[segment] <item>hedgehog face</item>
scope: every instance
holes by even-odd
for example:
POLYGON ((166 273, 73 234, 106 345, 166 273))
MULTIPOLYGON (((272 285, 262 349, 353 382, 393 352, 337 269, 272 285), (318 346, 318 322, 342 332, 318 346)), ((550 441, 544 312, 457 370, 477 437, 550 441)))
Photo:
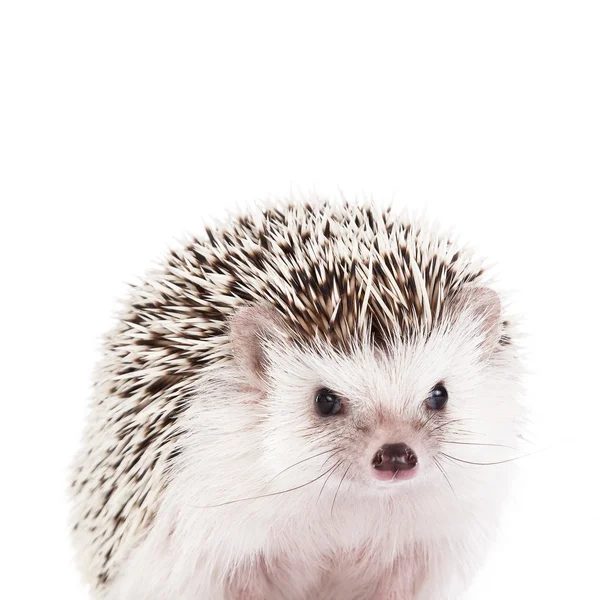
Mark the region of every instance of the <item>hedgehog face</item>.
POLYGON ((319 479, 314 489, 334 492, 343 479, 356 493, 397 494, 399 490, 432 484, 459 492, 461 480, 466 488, 478 478, 474 463, 487 463, 509 457, 501 445, 514 441, 513 416, 512 362, 499 344, 500 314, 496 295, 487 291, 458 300, 453 311, 433 329, 404 339, 401 331, 391 331, 386 345, 357 342, 352 349, 343 351, 322 340, 309 343, 290 343, 282 327, 262 312, 250 312, 241 318, 237 331, 239 356, 243 354, 262 391, 261 408, 265 414, 265 460, 281 484, 292 486, 319 479), (259 323, 259 342, 252 341, 250 322, 259 323))

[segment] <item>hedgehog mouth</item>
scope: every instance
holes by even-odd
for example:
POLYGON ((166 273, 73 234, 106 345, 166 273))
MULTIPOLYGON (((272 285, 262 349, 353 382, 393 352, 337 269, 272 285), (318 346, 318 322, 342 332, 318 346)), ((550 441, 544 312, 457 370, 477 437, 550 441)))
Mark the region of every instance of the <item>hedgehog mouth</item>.
POLYGON ((415 478, 418 472, 418 466, 410 469, 400 469, 385 471, 378 471, 372 468, 372 475, 375 480, 380 482, 389 483, 407 481, 415 478))

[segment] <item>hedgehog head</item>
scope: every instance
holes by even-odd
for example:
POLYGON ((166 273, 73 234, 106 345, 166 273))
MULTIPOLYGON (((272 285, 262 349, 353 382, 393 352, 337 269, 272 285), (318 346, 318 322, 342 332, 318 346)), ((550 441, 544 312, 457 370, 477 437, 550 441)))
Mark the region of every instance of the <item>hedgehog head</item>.
POLYGON ((343 481, 365 493, 396 494, 401 482, 411 489, 433 481, 454 491, 466 488, 457 482, 477 476, 475 470, 465 474, 465 465, 490 465, 505 456, 498 452, 504 440, 513 439, 512 383, 514 366, 508 352, 498 295, 487 287, 467 283, 446 300, 435 317, 409 330, 401 315, 374 324, 377 314, 361 324, 353 313, 350 327, 341 315, 338 321, 348 328, 343 345, 315 330, 312 335, 288 322, 270 306, 244 307, 234 315, 230 328, 235 363, 264 418, 264 456, 274 477, 279 477, 279 485, 321 480, 325 489, 335 490, 343 481))

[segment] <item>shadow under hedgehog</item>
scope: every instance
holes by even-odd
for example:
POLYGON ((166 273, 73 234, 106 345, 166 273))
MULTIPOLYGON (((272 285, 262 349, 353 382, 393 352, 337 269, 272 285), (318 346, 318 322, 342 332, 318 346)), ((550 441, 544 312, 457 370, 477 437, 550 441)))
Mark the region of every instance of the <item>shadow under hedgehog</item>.
POLYGON ((517 444, 519 416, 519 360, 500 301, 479 263, 447 237, 437 235, 424 225, 375 207, 317 200, 307 203, 281 203, 253 209, 209 230, 182 249, 171 252, 164 264, 132 292, 114 330, 106 337, 103 360, 98 368, 83 447, 77 457, 72 483, 74 541, 79 565, 96 598, 112 600, 438 600, 461 596, 492 542, 512 475, 511 450, 517 444))

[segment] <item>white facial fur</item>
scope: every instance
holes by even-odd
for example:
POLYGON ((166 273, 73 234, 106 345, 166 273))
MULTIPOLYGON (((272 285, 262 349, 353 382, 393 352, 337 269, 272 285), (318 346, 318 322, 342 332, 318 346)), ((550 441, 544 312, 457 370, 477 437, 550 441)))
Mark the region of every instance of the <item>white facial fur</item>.
MULTIPOLYGON (((398 489, 398 485, 426 486, 443 477, 434 458, 447 470, 464 472, 441 453, 461 457, 481 457, 481 463, 499 456, 497 447, 466 450, 453 442, 494 444, 513 441, 515 411, 500 380, 506 366, 504 357, 486 356, 475 340, 456 327, 445 332, 438 330, 427 339, 417 338, 406 344, 396 344, 388 351, 375 352, 371 347, 358 347, 349 355, 334 352, 325 345, 308 351, 272 345, 269 350, 270 365, 267 372, 269 391, 262 401, 267 420, 264 455, 267 466, 274 475, 288 464, 330 449, 333 458, 326 464, 327 469, 342 460, 331 476, 332 483, 348 468, 346 488, 356 495, 376 493, 405 493, 398 489), (411 482, 376 482, 371 474, 371 458, 382 444, 401 442, 409 446, 417 453, 419 475, 411 482), (319 388, 331 389, 342 399, 343 410, 330 417, 321 416, 315 411, 314 400, 319 388), (449 393, 449 402, 441 411, 434 411, 426 406, 426 400, 432 388, 441 381, 449 393)), ((305 478, 322 473, 322 459, 314 458, 286 471, 280 478, 296 484, 301 473, 305 478)))
POLYGON ((391 336, 392 344, 383 350, 359 343, 349 352, 336 351, 325 342, 303 345, 289 344, 277 322, 269 323, 268 314, 248 313, 238 329, 244 333, 235 364, 209 371, 198 386, 198 399, 186 416, 185 450, 150 533, 134 553, 109 598, 129 598, 134 588, 137 598, 161 597, 228 599, 376 598, 429 599, 453 598, 464 589, 493 537, 512 466, 501 461, 515 457, 518 367, 512 348, 498 345, 498 312, 486 294, 487 308, 474 300, 460 306, 429 334, 401 341, 400 331, 391 336), (381 482, 373 478, 371 459, 382 443, 406 442, 418 455, 418 472, 410 481, 381 482), (315 393, 321 388, 333 389, 343 400, 343 411, 328 418, 315 412, 315 393), (443 381, 450 398, 444 410, 432 412, 425 404, 430 389, 443 381), (141 577, 135 565, 155 565, 141 577), (164 596, 153 595, 157 589, 164 590, 164 596))
MULTIPOLYGON (((268 390, 264 401, 272 431, 264 455, 270 469, 280 471, 293 447, 298 460, 328 450, 332 457, 326 464, 327 470, 335 465, 329 480, 334 483, 345 473, 347 493, 354 494, 386 493, 399 494, 398 485, 413 486, 415 495, 422 486, 432 486, 451 471, 459 492, 458 478, 479 479, 475 468, 468 475, 461 460, 476 462, 492 462, 508 455, 499 451, 501 445, 514 445, 515 418, 518 413, 514 390, 515 374, 511 354, 489 340, 489 336, 497 336, 498 329, 488 330, 489 324, 485 319, 474 318, 473 311, 463 310, 425 336, 415 336, 401 343, 400 331, 391 336, 393 343, 385 350, 374 350, 371 345, 359 345, 347 353, 334 351, 326 343, 300 349, 273 344, 268 347, 269 365, 267 370, 268 390), (371 458, 382 444, 404 442, 415 451, 418 458, 418 475, 410 482, 376 482, 372 475, 371 458), (342 398, 343 410, 330 417, 322 417, 315 412, 314 399, 319 388, 328 388, 342 398), (426 400, 432 388, 442 382, 449 394, 449 403, 437 412, 427 407, 426 400)), ((316 477, 322 473, 319 458, 306 461, 280 475, 292 483, 297 482, 300 471, 316 477)))

